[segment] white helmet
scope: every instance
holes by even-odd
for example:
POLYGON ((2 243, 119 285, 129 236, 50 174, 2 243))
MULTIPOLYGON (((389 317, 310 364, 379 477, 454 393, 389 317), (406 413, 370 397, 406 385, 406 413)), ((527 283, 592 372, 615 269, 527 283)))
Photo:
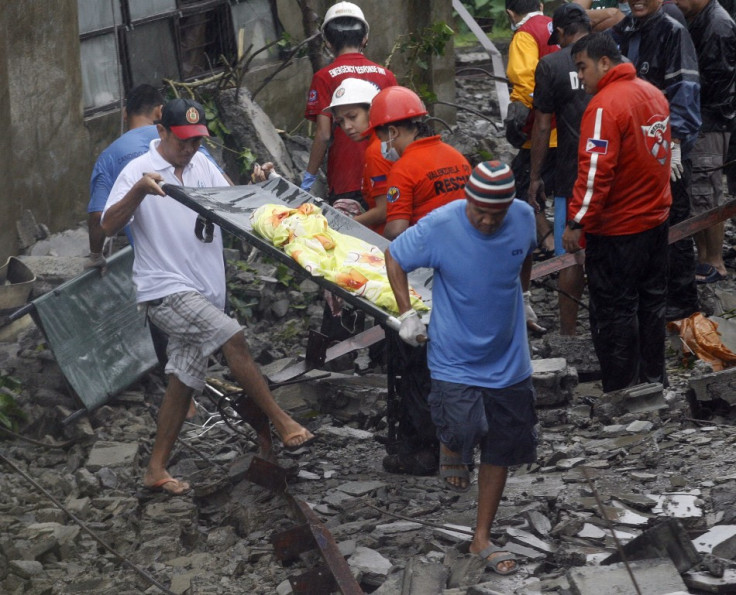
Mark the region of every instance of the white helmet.
POLYGON ((324 111, 334 111, 333 108, 341 105, 364 104, 370 105, 374 97, 378 94, 380 89, 374 84, 366 80, 355 78, 346 78, 340 84, 333 93, 330 105, 326 107, 324 111))
POLYGON ((363 11, 355 4, 350 2, 342 1, 336 3, 328 9, 325 15, 321 30, 323 34, 328 23, 336 18, 349 17, 359 21, 366 27, 366 35, 369 31, 369 25, 364 16, 363 11))

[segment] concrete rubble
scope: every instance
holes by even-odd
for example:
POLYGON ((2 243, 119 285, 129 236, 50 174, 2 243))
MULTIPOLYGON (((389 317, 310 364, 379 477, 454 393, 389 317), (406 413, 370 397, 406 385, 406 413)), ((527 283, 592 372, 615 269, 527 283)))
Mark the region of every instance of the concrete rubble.
MULTIPOLYGON (((557 302, 549 282, 532 286, 534 306, 548 335, 531 338, 539 403, 540 437, 538 462, 511 471, 491 537, 519 557, 520 573, 497 576, 466 550, 475 518, 477 483, 464 495, 443 489, 437 478, 389 475, 380 468, 385 449, 377 439, 386 435, 386 375, 363 353, 344 361, 326 377, 276 390, 278 400, 321 438, 302 453, 278 452, 279 464, 288 471, 290 493, 306 502, 329 530, 363 590, 381 595, 440 593, 448 595, 633 593, 627 563, 644 593, 736 593, 736 463, 732 454, 736 440, 730 371, 715 373, 701 366, 687 367, 674 349, 667 356, 669 386, 641 385, 603 396, 585 312, 581 309, 579 337, 563 338, 556 331, 557 302), (617 559, 619 546, 627 556, 625 563, 617 559)), ((312 568, 311 552, 286 565, 277 560, 270 537, 295 525, 284 497, 242 479, 256 447, 251 429, 223 417, 213 402, 201 396, 196 417, 187 421, 172 459, 171 472, 196 486, 192 494, 175 498, 143 489, 140 481, 151 447, 164 382, 156 372, 95 411, 65 426, 60 422, 79 408, 45 343, 41 331, 31 324, 0 345, 0 379, 15 378, 21 388, 8 390, 29 416, 21 434, 35 442, 8 436, 1 451, 101 539, 176 594, 199 595, 294 592, 289 579, 312 568)), ((160 592, 104 548, 24 477, 4 465, 0 469, 0 593, 42 595, 76 593, 128 595, 160 592)), ((309 281, 281 277, 277 268, 239 244, 228 249, 230 289, 257 362, 272 370, 283 369, 304 353, 308 328, 319 328, 323 307, 320 289, 309 281)), ((73 230, 78 252, 60 255, 53 242, 39 246, 39 232, 26 220, 29 266, 38 268, 41 289, 59 282, 58 271, 67 266, 66 279, 76 274, 86 250, 85 229, 73 230)), ((501 156, 509 149, 490 123, 461 113, 458 140, 468 146, 483 146, 501 156)), ((484 79, 458 80, 458 103, 479 104, 493 85, 484 79)), ((212 375, 223 375, 221 363, 213 360, 212 375)), ((726 241, 735 242, 729 222, 726 241)), ((733 293, 733 280, 720 284, 733 293)))

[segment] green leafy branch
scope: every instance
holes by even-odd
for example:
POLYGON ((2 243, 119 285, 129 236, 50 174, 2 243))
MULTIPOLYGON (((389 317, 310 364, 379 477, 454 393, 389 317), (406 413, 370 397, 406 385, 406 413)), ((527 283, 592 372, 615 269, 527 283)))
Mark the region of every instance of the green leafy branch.
POLYGON ((0 378, 0 424, 6 428, 14 432, 18 430, 19 423, 26 421, 26 414, 17 403, 14 397, 14 393, 17 393, 21 387, 20 381, 10 376, 2 375, 0 378))
POLYGON ((406 78, 406 86, 418 91, 417 79, 425 72, 429 70, 429 63, 432 56, 444 56, 446 46, 456 32, 443 21, 438 21, 420 31, 407 34, 398 37, 385 63, 388 69, 394 56, 398 52, 406 56, 408 71, 406 78))

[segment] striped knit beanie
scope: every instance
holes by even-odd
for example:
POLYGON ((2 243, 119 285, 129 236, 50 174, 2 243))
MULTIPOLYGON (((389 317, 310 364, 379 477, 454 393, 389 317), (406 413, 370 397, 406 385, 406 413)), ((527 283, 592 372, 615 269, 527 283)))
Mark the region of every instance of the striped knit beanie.
POLYGON ((494 208, 507 208, 515 197, 515 181, 513 173, 510 167, 504 163, 495 160, 480 163, 473 170, 465 186, 465 192, 468 200, 478 206, 494 208))

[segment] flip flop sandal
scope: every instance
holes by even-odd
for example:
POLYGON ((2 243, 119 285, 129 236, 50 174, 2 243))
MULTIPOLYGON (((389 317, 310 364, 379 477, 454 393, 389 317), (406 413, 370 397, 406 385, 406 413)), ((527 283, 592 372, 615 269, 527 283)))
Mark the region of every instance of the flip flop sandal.
POLYGON ((508 575, 516 573, 520 567, 516 556, 510 552, 494 545, 495 544, 491 544, 476 554, 479 557, 486 563, 486 567, 491 570, 500 575, 508 575), (497 566, 504 561, 512 561, 516 564, 510 569, 506 570, 502 570, 497 566), (499 555, 493 557, 492 559, 488 559, 488 556, 495 553, 499 553, 499 555))
POLYGON ((699 263, 696 267, 696 282, 700 284, 707 284, 717 282, 725 279, 728 277, 718 272, 716 268, 708 264, 699 263))
POLYGON ((467 492, 470 488, 470 473, 467 465, 463 464, 462 459, 458 453, 450 454, 446 453, 443 448, 440 448, 440 460, 439 464, 440 474, 440 482, 443 487, 461 493, 467 492), (465 480, 466 485, 461 487, 447 481, 450 478, 459 478, 465 480), (452 467, 462 466, 462 468, 442 468, 448 466, 454 466, 452 467))
POLYGON ((286 444, 295 438, 308 435, 309 431, 305 428, 289 434, 282 439, 283 448, 287 451, 292 452, 308 446, 313 443, 319 438, 315 435, 298 444, 289 446, 291 445, 286 444))
POLYGON ((146 491, 153 492, 161 492, 176 496, 185 494, 191 490, 191 486, 186 482, 181 481, 172 477, 168 477, 159 480, 150 486, 143 486, 146 491), (175 484, 174 489, 164 487, 171 483, 175 484), (181 490, 176 491, 177 486, 181 490))

